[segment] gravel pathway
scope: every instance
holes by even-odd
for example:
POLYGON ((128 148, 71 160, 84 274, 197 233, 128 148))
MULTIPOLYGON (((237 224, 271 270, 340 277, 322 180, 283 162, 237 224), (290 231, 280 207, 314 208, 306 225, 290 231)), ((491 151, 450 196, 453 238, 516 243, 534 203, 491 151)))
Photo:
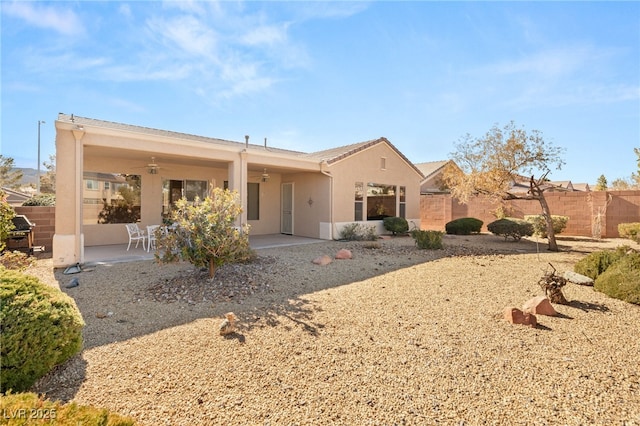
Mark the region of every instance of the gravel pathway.
POLYGON ((70 289, 63 288, 70 278, 59 271, 47 278, 47 261, 41 261, 34 272, 74 297, 86 321, 85 351, 40 381, 34 389, 50 398, 103 407, 134 417, 143 425, 291 425, 296 424, 451 425, 640 425, 640 307, 603 296, 589 287, 570 284, 563 289, 570 305, 555 305, 559 317, 538 316, 538 328, 510 324, 501 317, 505 306, 519 306, 542 291, 537 283, 551 264, 560 272, 573 269, 573 264, 590 251, 629 242, 560 239, 561 253, 551 253, 531 241, 507 243, 491 235, 445 238, 446 250, 424 251, 416 249, 411 238, 382 239, 377 249, 369 243, 330 242, 261 250, 256 264, 224 266, 211 284, 200 271, 184 264, 158 265, 150 261, 100 266, 77 275, 81 286, 70 289), (241 319, 237 333, 222 337, 217 328, 225 312, 232 311, 241 319), (312 265, 311 260, 323 254, 333 256, 341 247, 352 250, 353 260, 336 260, 325 266, 312 265))

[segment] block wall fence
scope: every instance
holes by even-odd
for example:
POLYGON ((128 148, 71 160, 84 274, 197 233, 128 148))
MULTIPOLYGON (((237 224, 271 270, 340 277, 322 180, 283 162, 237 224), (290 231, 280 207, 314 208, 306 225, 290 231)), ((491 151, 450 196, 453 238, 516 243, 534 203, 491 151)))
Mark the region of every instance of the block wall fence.
MULTIPOLYGON (((544 194, 552 214, 568 216, 569 220, 563 234, 567 235, 600 238, 619 238, 617 226, 621 223, 640 222, 640 190, 626 191, 559 192, 551 192, 544 194)), ((446 222, 463 217, 473 217, 483 221, 483 231, 488 232, 486 226, 496 219, 495 212, 499 204, 490 201, 487 197, 479 196, 471 198, 467 204, 460 204, 448 194, 421 195, 421 229, 444 231, 446 222)), ((508 216, 522 218, 526 215, 541 214, 540 202, 533 200, 511 200, 504 203, 508 216)))
POLYGON ((39 246, 44 247, 45 252, 52 252, 52 243, 55 230, 55 206, 18 206, 13 208, 17 215, 23 215, 27 217, 29 221, 36 224, 33 230, 34 234, 34 246, 39 246))

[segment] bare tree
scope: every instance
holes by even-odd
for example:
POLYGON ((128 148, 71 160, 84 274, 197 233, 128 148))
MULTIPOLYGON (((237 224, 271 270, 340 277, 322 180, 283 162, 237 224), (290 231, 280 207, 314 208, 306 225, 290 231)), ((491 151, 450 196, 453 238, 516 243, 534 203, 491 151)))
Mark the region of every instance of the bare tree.
POLYGON ((561 156, 564 150, 545 141, 541 133, 537 130, 527 131, 512 121, 500 129, 496 124, 484 136, 475 138, 468 134, 456 144, 456 151, 450 155, 458 167, 449 166, 444 169, 443 181, 451 190, 452 196, 465 204, 471 195, 482 194, 493 198, 497 201, 516 199, 533 199, 539 201, 547 227, 547 235, 550 251, 558 251, 551 215, 544 193, 550 187, 546 183, 551 166, 559 170, 564 163, 561 156), (513 191, 514 183, 521 181, 525 175, 529 186, 528 193, 513 191))

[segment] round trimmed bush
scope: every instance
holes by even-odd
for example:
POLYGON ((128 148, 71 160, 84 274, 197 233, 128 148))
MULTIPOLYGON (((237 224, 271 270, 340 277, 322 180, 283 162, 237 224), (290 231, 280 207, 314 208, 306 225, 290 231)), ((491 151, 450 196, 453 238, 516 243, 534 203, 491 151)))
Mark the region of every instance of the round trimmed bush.
POLYGON ((487 229, 492 233, 496 235, 502 236, 506 239, 510 237, 517 241, 519 241, 524 236, 529 236, 533 235, 534 229, 533 225, 531 223, 521 219, 513 218, 502 218, 488 224, 487 229))
POLYGON ((82 349, 82 330, 84 323, 73 299, 57 289, 42 283, 37 278, 0 267, 0 295, 1 299, 0 314, 0 346, 2 370, 1 374, 0 391, 4 393, 10 390, 17 392, 26 390, 54 367, 62 363, 76 354, 82 349))
MULTIPOLYGON (((541 213, 540 215, 525 215, 524 219, 527 221, 532 223, 534 227, 534 234, 542 238, 547 238, 547 224, 544 217, 541 213)), ((569 217, 567 216, 555 215, 551 215, 551 219, 553 230, 555 235, 562 233, 566 227, 569 217)))
POLYGON ((383 225, 386 230, 392 232, 392 235, 403 234, 407 233, 409 229, 408 223, 406 219, 401 217, 385 217, 383 220, 383 225))
POLYGON ((40 194, 32 197, 23 202, 21 206, 55 206, 56 200, 55 194, 40 194))
POLYGON ((469 235, 473 233, 480 233, 483 223, 484 222, 476 218, 466 217, 468 218, 461 218, 448 222, 445 226, 446 234, 465 235, 469 235))

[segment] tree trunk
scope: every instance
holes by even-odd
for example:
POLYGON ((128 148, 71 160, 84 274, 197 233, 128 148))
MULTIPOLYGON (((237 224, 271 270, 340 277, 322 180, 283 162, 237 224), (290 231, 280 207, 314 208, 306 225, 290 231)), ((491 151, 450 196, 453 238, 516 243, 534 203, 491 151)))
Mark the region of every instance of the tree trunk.
POLYGON ((539 201, 542 209, 542 213, 546 223, 548 244, 548 250, 556 252, 559 251, 555 237, 555 232, 554 232, 552 219, 548 204, 544 196, 544 191, 539 187, 544 181, 546 174, 537 181, 532 176, 530 180, 530 189, 531 195, 539 201))
POLYGON ((556 252, 559 251, 557 244, 553 227, 552 217, 551 216, 548 205, 544 196, 543 192, 540 192, 539 201, 542 208, 543 216, 546 222, 547 233, 548 245, 548 250, 556 252))
POLYGON ((209 275, 210 279, 213 279, 216 269, 215 260, 214 258, 210 258, 209 261, 209 275))

